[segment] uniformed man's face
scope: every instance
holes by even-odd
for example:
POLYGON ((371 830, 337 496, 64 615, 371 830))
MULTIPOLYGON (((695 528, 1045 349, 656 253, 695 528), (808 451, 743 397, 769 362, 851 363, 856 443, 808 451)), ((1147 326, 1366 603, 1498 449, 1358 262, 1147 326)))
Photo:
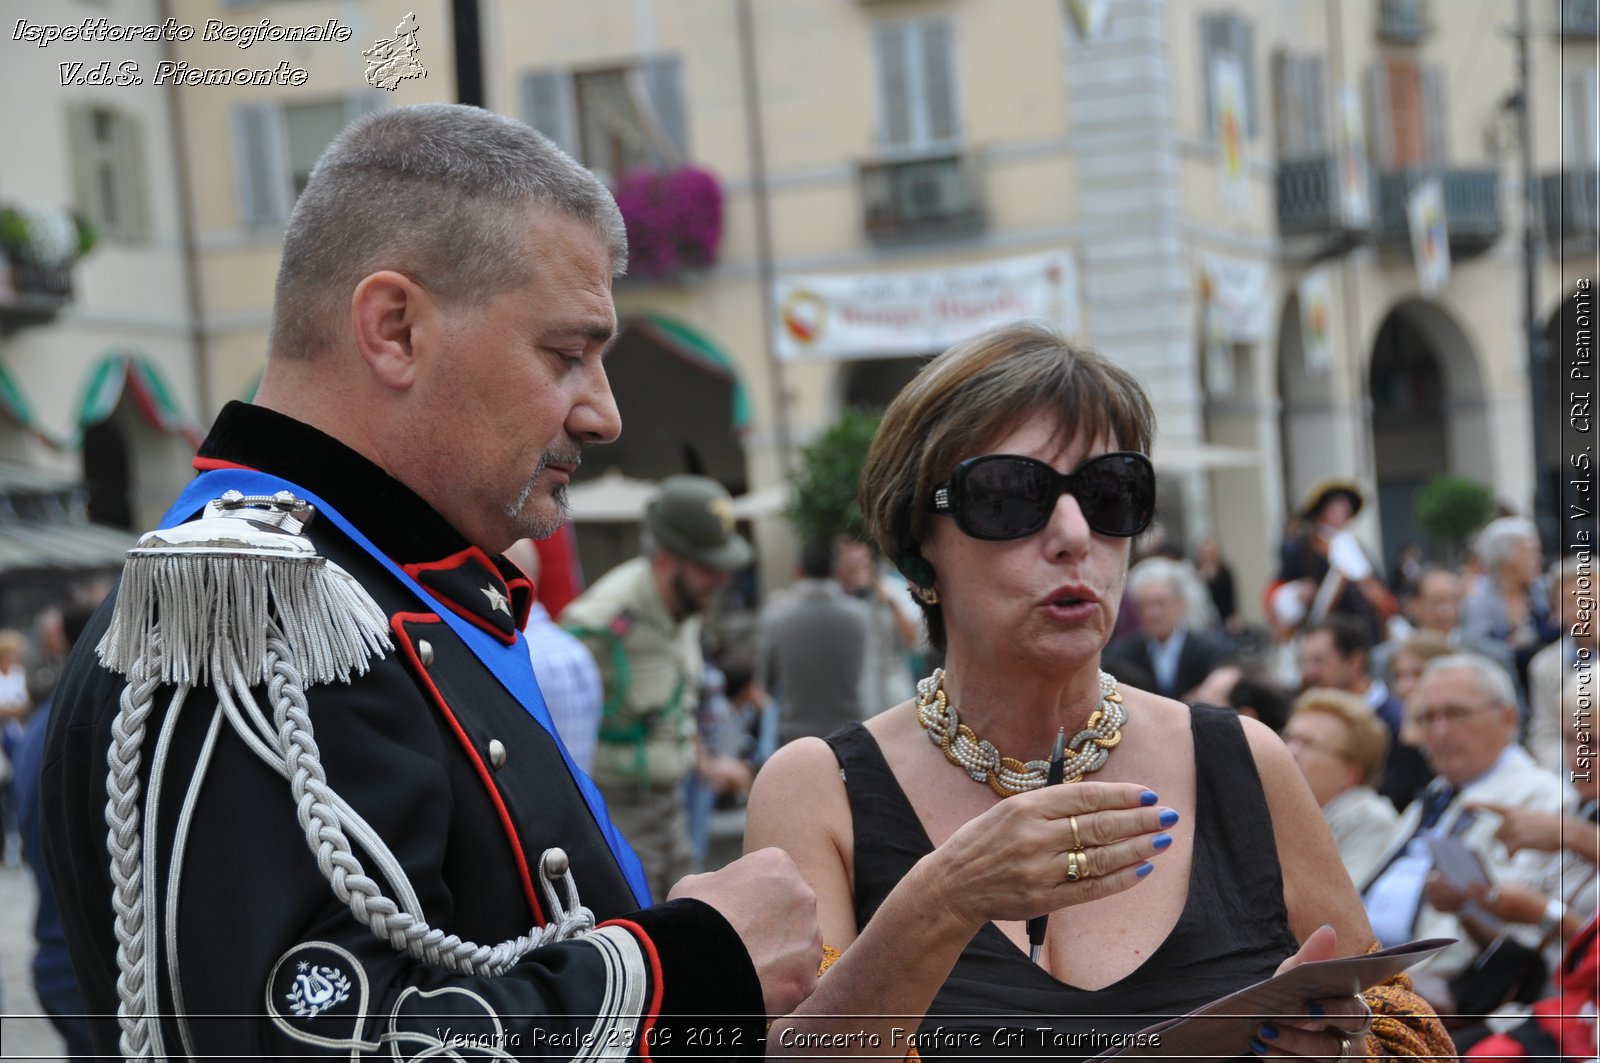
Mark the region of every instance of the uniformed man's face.
POLYGON ((496 295, 481 307, 440 307, 433 322, 436 356, 418 372, 429 423, 416 426, 423 497, 473 543, 495 553, 521 538, 553 535, 565 518, 565 490, 584 445, 617 439, 621 423, 601 358, 616 330, 608 245, 591 226, 560 214, 538 209, 528 217, 527 245, 533 260, 531 281, 496 295))

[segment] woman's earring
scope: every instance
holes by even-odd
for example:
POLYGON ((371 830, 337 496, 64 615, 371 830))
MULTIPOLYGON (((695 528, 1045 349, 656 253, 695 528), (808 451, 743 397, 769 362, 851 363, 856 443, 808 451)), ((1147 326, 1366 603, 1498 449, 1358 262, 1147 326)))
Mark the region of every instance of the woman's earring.
POLYGON ((922 604, 931 606, 939 604, 940 597, 936 589, 930 586, 924 586, 917 584, 911 584, 910 591, 922 604))

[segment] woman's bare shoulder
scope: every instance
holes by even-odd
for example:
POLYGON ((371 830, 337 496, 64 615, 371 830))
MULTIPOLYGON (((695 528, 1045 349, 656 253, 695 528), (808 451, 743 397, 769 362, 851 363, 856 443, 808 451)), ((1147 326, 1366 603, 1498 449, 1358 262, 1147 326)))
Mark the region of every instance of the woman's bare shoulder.
MULTIPOLYGON (((762 766, 751 792, 751 805, 755 804, 758 798, 778 796, 793 792, 810 792, 830 778, 839 783, 840 767, 832 749, 823 739, 812 737, 805 737, 787 743, 779 748, 762 766)), ((842 797, 843 793, 842 782, 837 788, 842 797)))

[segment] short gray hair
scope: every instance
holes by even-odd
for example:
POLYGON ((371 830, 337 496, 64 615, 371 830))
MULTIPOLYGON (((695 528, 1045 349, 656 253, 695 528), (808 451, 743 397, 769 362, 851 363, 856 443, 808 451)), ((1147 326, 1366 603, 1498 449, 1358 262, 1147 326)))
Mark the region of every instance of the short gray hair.
POLYGON ((1487 568, 1492 569, 1511 557, 1518 545, 1528 539, 1538 540, 1537 526, 1525 517, 1508 516, 1493 520, 1480 531, 1474 545, 1475 552, 1487 568))
POLYGON ((447 302, 471 307, 530 280, 532 262, 526 244, 526 209, 544 207, 590 225, 609 245, 614 275, 620 275, 628 261, 626 233, 620 212, 606 186, 548 139, 522 123, 478 108, 451 104, 421 104, 382 111, 354 121, 337 136, 318 161, 290 216, 277 280, 270 346, 273 356, 310 359, 337 331, 357 282, 374 272, 389 268, 407 275, 447 302))
POLYGON ((1127 581, 1127 587, 1130 593, 1135 592, 1144 586, 1159 582, 1166 583, 1187 610, 1186 589, 1187 581, 1185 569, 1180 563, 1162 556, 1151 556, 1131 567, 1127 581))
POLYGON ((1452 670, 1469 671, 1480 694, 1506 707, 1516 707, 1518 703, 1512 680, 1503 667, 1489 658, 1476 653, 1462 652, 1437 657, 1428 662, 1422 673, 1423 679, 1437 672, 1452 670))

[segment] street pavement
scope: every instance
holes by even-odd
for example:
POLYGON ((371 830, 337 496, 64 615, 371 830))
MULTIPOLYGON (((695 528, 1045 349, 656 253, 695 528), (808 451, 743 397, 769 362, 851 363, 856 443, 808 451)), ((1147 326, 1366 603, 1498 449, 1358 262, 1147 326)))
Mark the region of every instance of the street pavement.
MULTIPOLYGON (((36 897, 32 875, 27 869, 8 861, 0 870, 0 1060, 59 1060, 64 1058, 64 1045, 42 1013, 33 992, 30 967, 34 949, 32 930, 36 897)), ((16 853, 14 836, 8 854, 16 853)))

